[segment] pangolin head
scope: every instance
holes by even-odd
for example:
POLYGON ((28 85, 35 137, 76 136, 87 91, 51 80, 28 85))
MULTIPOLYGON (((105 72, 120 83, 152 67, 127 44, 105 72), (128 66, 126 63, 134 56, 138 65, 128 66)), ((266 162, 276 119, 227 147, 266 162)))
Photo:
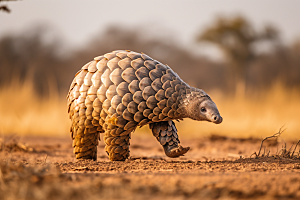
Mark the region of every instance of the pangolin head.
POLYGON ((201 96, 197 95, 198 96, 191 96, 188 98, 188 102, 186 105, 186 114, 189 118, 200 121, 208 121, 217 124, 222 123, 223 119, 220 114, 216 105, 208 95, 203 91, 201 92, 203 92, 201 96))

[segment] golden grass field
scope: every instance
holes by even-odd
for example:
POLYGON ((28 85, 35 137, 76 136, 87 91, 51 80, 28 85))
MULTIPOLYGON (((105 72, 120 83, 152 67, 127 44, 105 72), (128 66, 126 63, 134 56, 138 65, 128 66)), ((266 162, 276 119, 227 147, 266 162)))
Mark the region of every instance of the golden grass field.
MULTIPOLYGON (((224 120, 220 125, 204 122, 199 122, 187 119, 177 124, 181 137, 187 136, 198 137, 207 136, 211 134, 226 135, 226 136, 243 138, 250 137, 257 137, 259 138, 274 134, 279 128, 283 126, 287 129, 282 136, 283 139, 294 140, 300 139, 300 116, 298 112, 300 111, 300 94, 299 89, 287 88, 283 87, 280 83, 275 83, 273 87, 266 91, 254 90, 246 94, 245 97, 233 97, 219 91, 207 91, 217 105, 224 120)), ((0 89, 0 134, 35 135, 64 136, 69 135, 69 129, 70 121, 68 117, 65 96, 59 96, 57 91, 52 89, 48 98, 41 98, 36 93, 32 82, 27 80, 23 83, 18 81, 14 81, 9 85, 0 89)), ((137 129, 137 133, 150 132, 146 126, 141 129, 137 129)))

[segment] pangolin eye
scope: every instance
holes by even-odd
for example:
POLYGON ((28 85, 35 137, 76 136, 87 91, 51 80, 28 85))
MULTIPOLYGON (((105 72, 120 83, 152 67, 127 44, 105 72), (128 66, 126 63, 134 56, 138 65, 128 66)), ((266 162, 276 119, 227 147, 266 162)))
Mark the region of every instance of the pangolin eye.
POLYGON ((206 108, 204 107, 202 107, 201 110, 201 112, 206 112, 206 108))

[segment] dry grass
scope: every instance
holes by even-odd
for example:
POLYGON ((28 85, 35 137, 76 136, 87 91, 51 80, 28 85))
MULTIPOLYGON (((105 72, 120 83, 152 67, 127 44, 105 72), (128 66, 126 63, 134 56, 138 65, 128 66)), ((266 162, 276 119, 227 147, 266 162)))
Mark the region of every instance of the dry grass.
POLYGON ((14 137, 14 135, 11 135, 7 137, 0 137, 0 152, 4 151, 11 152, 21 151, 22 152, 34 152, 35 150, 31 147, 24 143, 20 142, 18 138, 14 137))
MULTIPOLYGON (((224 120, 222 124, 216 125, 211 123, 194 121, 187 119, 182 122, 177 124, 181 137, 187 136, 200 137, 216 134, 242 138, 251 137, 263 137, 271 135, 283 125, 288 129, 282 137, 285 139, 298 140, 300 137, 300 117, 299 113, 300 107, 300 92, 296 89, 288 89, 277 83, 269 91, 254 91, 246 95, 245 98, 234 98, 226 95, 220 92, 207 91, 216 103, 224 120)), ((35 135, 59 135, 64 136, 69 135, 69 127, 70 123, 67 113, 65 96, 60 97, 55 90, 51 92, 49 98, 39 98, 36 94, 30 81, 23 83, 14 80, 9 86, 0 89, 0 134, 11 134, 26 135, 30 134, 35 135)), ((149 132, 148 127, 136 130, 138 133, 149 132)))
POLYGON ((30 134, 35 135, 65 135, 69 133, 69 122, 66 105, 66 99, 59 97, 56 91, 50 90, 51 91, 48 98, 42 98, 37 95, 34 89, 34 87, 31 81, 26 81, 22 83, 18 81, 12 81, 12 84, 9 85, 0 89, 0 134, 11 134, 26 135, 30 134))
POLYGON ((256 159, 261 158, 265 158, 263 157, 269 158, 271 157, 280 158, 299 159, 300 157, 300 149, 297 150, 299 151, 296 151, 298 146, 300 142, 300 139, 296 144, 292 144, 287 150, 287 144, 285 143, 279 151, 277 147, 277 151, 276 154, 270 154, 271 152, 270 150, 266 150, 266 147, 263 145, 267 142, 272 139, 274 139, 277 141, 278 138, 281 137, 281 136, 285 129, 282 128, 284 127, 281 127, 278 132, 271 136, 266 137, 263 139, 262 139, 260 147, 258 153, 254 152, 250 157, 255 157, 256 159), (263 148, 263 152, 262 150, 263 148))

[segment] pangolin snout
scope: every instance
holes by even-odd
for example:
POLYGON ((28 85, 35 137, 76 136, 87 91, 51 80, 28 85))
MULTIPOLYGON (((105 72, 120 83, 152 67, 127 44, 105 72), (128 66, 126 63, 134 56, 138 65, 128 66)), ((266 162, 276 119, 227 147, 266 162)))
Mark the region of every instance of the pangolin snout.
POLYGON ((216 124, 220 124, 223 120, 223 118, 219 115, 213 115, 212 118, 212 122, 216 124))

